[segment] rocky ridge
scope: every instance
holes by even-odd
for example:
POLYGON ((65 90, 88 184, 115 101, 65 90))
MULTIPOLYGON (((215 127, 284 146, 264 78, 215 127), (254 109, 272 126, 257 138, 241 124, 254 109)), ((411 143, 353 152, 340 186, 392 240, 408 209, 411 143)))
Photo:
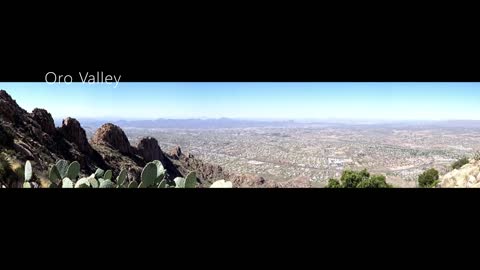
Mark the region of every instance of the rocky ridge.
POLYGON ((83 175, 92 174, 97 168, 110 169, 116 174, 122 169, 127 169, 130 180, 139 179, 142 168, 150 161, 159 159, 167 171, 167 179, 172 180, 176 177, 185 177, 188 172, 195 170, 200 186, 207 186, 216 180, 223 179, 232 181, 235 187, 309 187, 308 181, 292 181, 280 183, 269 181, 259 176, 242 174, 236 175, 227 173, 220 166, 206 163, 196 158, 191 154, 182 152, 181 148, 177 146, 167 153, 163 152, 155 138, 148 137, 141 139, 137 146, 131 146, 128 138, 120 127, 110 123, 105 124, 97 130, 89 142, 85 131, 77 120, 73 118, 65 118, 61 127, 56 127, 50 113, 44 109, 35 108, 30 114, 22 108, 8 94, 5 90, 0 90, 0 152, 9 153, 14 159, 24 162, 31 159, 35 172, 47 172, 50 166, 60 159, 79 161, 83 175))
POLYGON ((464 165, 459 169, 455 169, 440 177, 438 187, 447 188, 480 188, 480 160, 471 159, 469 163, 464 165))

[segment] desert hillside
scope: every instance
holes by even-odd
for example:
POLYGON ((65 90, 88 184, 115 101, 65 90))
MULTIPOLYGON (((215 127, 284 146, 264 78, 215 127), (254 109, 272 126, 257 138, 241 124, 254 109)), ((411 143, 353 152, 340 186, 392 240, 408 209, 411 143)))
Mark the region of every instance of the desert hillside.
MULTIPOLYGON (((96 130, 91 140, 87 139, 86 133, 78 120, 69 117, 64 119, 60 127, 56 127, 52 116, 47 110, 36 108, 32 112, 28 112, 20 107, 14 99, 4 90, 0 90, 0 152, 3 158, 18 167, 23 166, 28 159, 32 165, 33 169, 41 182, 47 179, 49 170, 58 160, 77 161, 80 165, 80 174, 86 176, 95 173, 97 169, 110 170, 117 176, 122 170, 127 170, 127 181, 134 181, 139 182, 142 170, 150 161, 159 160, 166 171, 165 178, 171 181, 177 177, 186 177, 189 172, 196 172, 197 187, 205 187, 220 179, 230 180, 234 187, 310 187, 309 181, 302 181, 294 180, 282 183, 267 180, 260 176, 243 174, 230 174, 217 165, 204 162, 191 154, 182 152, 181 147, 177 146, 166 152, 161 149, 157 140, 151 137, 146 137, 140 140, 137 145, 132 146, 124 132, 120 127, 111 123, 106 123, 96 130)), ((9 187, 21 187, 23 179, 10 177, 6 180, 2 179, 2 185, 9 187)))

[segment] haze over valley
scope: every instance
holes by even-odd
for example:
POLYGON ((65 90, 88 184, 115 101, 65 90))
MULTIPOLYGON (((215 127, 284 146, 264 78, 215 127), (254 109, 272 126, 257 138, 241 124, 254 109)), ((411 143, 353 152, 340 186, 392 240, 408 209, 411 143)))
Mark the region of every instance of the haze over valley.
MULTIPOLYGON (((418 175, 428 168, 434 167, 443 173, 448 171, 452 162, 462 157, 471 155, 480 148, 480 121, 428 121, 362 122, 356 125, 355 121, 329 122, 267 121, 224 119, 165 119, 138 121, 113 121, 124 130, 133 145, 146 135, 156 138, 164 151, 179 145, 184 152, 189 152, 207 162, 220 165, 229 172, 255 174, 278 181, 285 181, 298 178, 308 179, 315 186, 323 187, 329 178, 338 178, 345 169, 361 170, 365 168, 372 172, 386 175, 388 182, 401 187, 415 187, 418 175)), ((84 125, 89 137, 100 122, 84 120, 84 125)))
MULTIPOLYGON (((454 170, 452 163, 462 160, 457 168, 480 160, 480 128, 480 83, 126 83, 120 82, 116 89, 95 85, 74 84, 62 85, 7 83, 0 86, 11 90, 3 92, 3 126, 15 139, 10 145, 18 158, 36 157, 42 170, 58 156, 83 158, 82 169, 87 171, 103 162, 114 169, 120 166, 135 166, 137 176, 148 159, 161 157, 176 175, 186 176, 189 171, 199 171, 198 181, 203 185, 214 180, 232 180, 234 186, 293 187, 320 187, 336 185, 332 178, 341 180, 343 187, 350 187, 341 177, 352 170, 360 174, 351 176, 350 180, 361 178, 364 183, 356 182, 350 186, 403 187, 417 187, 420 175, 433 168, 437 175, 429 174, 428 187, 437 186, 438 178, 454 170), (65 141, 64 146, 52 143, 60 138, 65 141), (30 142, 28 151, 18 151, 30 142), (44 128, 47 136, 39 132, 40 127, 44 128), (365 168, 371 175, 360 173, 365 168), (104 149, 104 143, 114 147, 104 149), (41 156, 48 156, 49 160, 41 160, 41 156)), ((470 186, 480 184, 480 165, 471 165, 465 173, 456 171, 446 177, 445 186, 464 186, 467 178, 470 186)))

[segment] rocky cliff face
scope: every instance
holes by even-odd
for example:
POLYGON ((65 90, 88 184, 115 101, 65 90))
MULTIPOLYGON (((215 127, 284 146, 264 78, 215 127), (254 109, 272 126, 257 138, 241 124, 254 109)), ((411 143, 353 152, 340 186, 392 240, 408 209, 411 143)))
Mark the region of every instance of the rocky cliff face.
POLYGON ((154 160, 158 160, 162 162, 163 163, 164 162, 166 158, 163 153, 156 139, 151 137, 148 137, 141 139, 137 146, 138 153, 143 157, 146 162, 149 162, 154 160))
POLYGON ((105 165, 100 156, 93 151, 85 141, 84 132, 79 123, 72 120, 65 119, 63 128, 55 128, 53 119, 50 113, 43 109, 34 109, 31 114, 24 110, 10 97, 6 91, 0 89, 0 132, 4 132, 9 137, 14 140, 8 143, 0 145, 0 150, 10 152, 13 158, 23 161, 31 160, 36 171, 42 172, 46 172, 51 164, 55 163, 58 159, 76 160, 81 163, 83 172, 88 171, 105 165))
POLYGON ((438 185, 439 187, 448 188, 480 188, 480 161, 476 160, 470 160, 470 163, 466 164, 459 169, 456 169, 442 176, 438 185))
POLYGON ((133 154, 134 152, 131 148, 130 144, 127 137, 124 132, 121 128, 111 123, 108 123, 101 126, 95 133, 91 140, 93 144, 100 145, 104 145, 113 149, 117 150, 123 154, 133 154))
POLYGON ((93 152, 93 150, 88 141, 85 130, 81 126, 79 122, 76 119, 68 117, 68 118, 64 119, 61 127, 59 130, 64 137, 65 138, 76 145, 80 151, 84 153, 89 154, 93 152))
POLYGON ((85 175, 91 174, 98 168, 113 170, 114 174, 118 174, 121 169, 127 169, 130 180, 139 180, 142 169, 147 163, 153 160, 160 160, 167 171, 167 179, 172 180, 176 177, 184 177, 191 171, 196 171, 199 184, 205 188, 215 181, 220 179, 231 180, 236 187, 305 187, 305 182, 296 180, 280 183, 266 180, 261 177, 253 175, 235 175, 225 172, 222 167, 204 162, 187 153, 183 153, 180 147, 175 147, 167 154, 162 151, 156 139, 149 137, 143 138, 136 147, 131 146, 128 138, 120 127, 109 123, 105 124, 98 129, 89 143, 85 131, 77 120, 73 118, 64 119, 61 127, 56 128, 51 114, 44 109, 34 109, 31 114, 22 109, 4 90, 0 90, 0 152, 7 153, 13 158, 22 162, 30 160, 36 172, 40 178, 45 178, 49 167, 59 159, 63 159, 71 161, 76 160, 81 164, 81 172, 85 175))
POLYGON ((50 113, 44 109, 35 108, 32 112, 31 115, 34 121, 36 121, 40 126, 42 131, 50 135, 55 135, 56 131, 54 121, 50 113))

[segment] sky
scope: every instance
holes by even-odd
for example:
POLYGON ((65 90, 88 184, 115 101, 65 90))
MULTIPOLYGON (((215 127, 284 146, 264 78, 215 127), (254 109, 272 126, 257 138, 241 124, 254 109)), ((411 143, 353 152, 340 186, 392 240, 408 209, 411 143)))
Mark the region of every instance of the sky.
POLYGON ((28 111, 38 108, 45 108, 57 119, 66 117, 110 119, 204 118, 279 119, 285 120, 322 119, 429 120, 480 120, 480 83, 134 83, 120 82, 115 89, 112 85, 75 83, 69 84, 23 83, 0 83, 0 89, 6 90, 19 105, 28 111))

